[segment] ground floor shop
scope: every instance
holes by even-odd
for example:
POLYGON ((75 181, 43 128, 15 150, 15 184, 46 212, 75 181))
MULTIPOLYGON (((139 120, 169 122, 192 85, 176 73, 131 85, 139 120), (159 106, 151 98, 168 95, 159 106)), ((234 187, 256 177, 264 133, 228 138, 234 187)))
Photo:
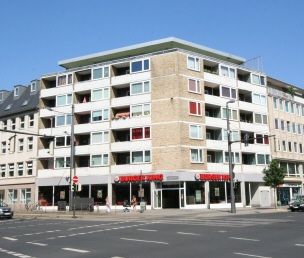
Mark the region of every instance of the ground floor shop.
POLYGON ((285 183, 277 188, 277 197, 278 205, 288 205, 289 202, 297 195, 299 195, 303 194, 303 187, 301 183, 302 182, 294 182, 292 183, 285 183))

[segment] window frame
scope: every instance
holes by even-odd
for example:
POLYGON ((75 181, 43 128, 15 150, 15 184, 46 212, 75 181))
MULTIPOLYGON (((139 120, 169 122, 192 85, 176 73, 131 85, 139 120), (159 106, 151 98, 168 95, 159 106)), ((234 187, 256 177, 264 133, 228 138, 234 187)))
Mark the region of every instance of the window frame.
POLYGON ((110 67, 108 66, 99 66, 97 67, 93 67, 91 70, 91 80, 93 80, 93 81, 102 79, 109 78, 110 76, 110 67), (94 71, 96 70, 100 70, 98 69, 102 69, 101 76, 101 77, 94 78, 94 71), (107 68, 107 77, 106 75, 105 68, 107 68))
POLYGON ((189 138, 191 139, 198 140, 202 140, 203 138, 203 129, 202 125, 198 124, 189 124, 189 138), (199 137, 195 137, 191 136, 191 127, 196 127, 196 132, 198 136, 199 137))
POLYGON ((59 115, 55 116, 55 125, 56 129, 57 127, 70 126, 72 125, 67 123, 67 122, 69 119, 68 120, 69 115, 71 118, 71 114, 61 114, 63 115, 59 115), (64 117, 64 124, 62 125, 57 125, 58 117, 64 117))
POLYGON ((152 159, 151 150, 147 149, 148 150, 134 150, 130 151, 130 164, 144 164, 151 163, 152 161, 152 159), (133 157, 134 153, 133 155, 134 152, 141 152, 142 156, 142 161, 136 162, 133 161, 133 157), (149 160, 150 161, 146 161, 146 156, 148 157, 146 154, 146 152, 149 152, 149 160))
POLYGON ((38 82, 34 81, 32 83, 31 81, 31 86, 30 91, 32 92, 36 92, 37 90, 37 83, 38 82))
POLYGON ((151 103, 144 103, 140 104, 136 104, 130 105, 130 117, 135 117, 150 116, 151 114, 151 103), (134 106, 135 107, 137 106, 141 106, 141 114, 139 115, 134 116, 133 113, 134 106), (145 106, 149 106, 149 113, 147 114, 143 114, 145 113, 144 108, 145 106))
POLYGON ((110 99, 110 87, 102 87, 104 88, 99 88, 91 89, 91 102, 99 101, 103 100, 107 100, 110 99), (101 91, 101 98, 95 98, 93 99, 94 92, 96 92, 97 91, 101 91), (109 91, 108 92, 107 97, 105 97, 105 90, 109 91))
MULTIPOLYGON (((54 139, 54 147, 57 148, 65 148, 70 146, 70 144, 68 144, 68 138, 70 138, 70 136, 68 135, 64 135, 62 136, 56 136, 54 139), (63 146, 57 145, 57 139, 59 138, 64 138, 64 144, 63 146)), ((69 141, 71 144, 70 140, 69 141)))
POLYGON ((103 153, 99 154, 91 154, 90 157, 90 167, 101 167, 108 166, 109 164, 109 153, 103 153), (101 164, 97 164, 97 165, 92 164, 92 157, 95 156, 101 156, 101 164), (107 163, 104 163, 105 157, 106 155, 107 157, 107 163))
POLYGON ((151 92, 151 82, 150 80, 146 80, 144 81, 134 82, 130 83, 130 96, 140 95, 143 94, 147 94, 151 92), (141 84, 141 92, 139 93, 133 93, 132 88, 133 84, 134 85, 136 84, 141 84), (145 83, 148 83, 149 85, 149 90, 147 91, 145 91, 145 83))
POLYGON ((66 94, 56 95, 56 107, 61 107, 71 105, 73 101, 73 95, 72 93, 68 93, 66 94), (65 97, 65 101, 64 101, 65 103, 61 105, 58 105, 58 98, 60 97, 65 97), (70 102, 67 101, 70 99, 70 101, 70 102), (69 99, 69 95, 70 97, 69 99))
POLYGON ((133 74, 143 72, 149 71, 151 68, 151 62, 150 58, 145 58, 141 59, 130 61, 130 74, 133 74), (133 69, 132 64, 137 62, 141 62, 141 65, 142 69, 137 71, 133 71, 133 69), (147 69, 145 69, 145 61, 148 61, 148 64, 149 68, 147 69))
POLYGON ((196 56, 192 55, 187 55, 187 69, 198 72, 200 72, 201 69, 200 64, 200 58, 196 56), (192 68, 189 64, 189 58, 192 58, 194 61, 194 67, 192 68))
POLYGON ((202 113, 203 109, 202 102, 193 100, 191 100, 190 102, 189 100, 188 109, 189 107, 188 113, 189 111, 189 115, 193 116, 197 116, 201 117, 203 112, 202 113), (191 113, 191 103, 194 103, 196 105, 195 110, 196 108, 196 113, 191 113))
POLYGON ((146 126, 142 127, 134 127, 130 128, 130 141, 139 141, 151 139, 151 127, 149 126, 146 126), (133 130, 135 129, 142 129, 142 137, 143 138, 133 139, 133 130), (149 137, 146 137, 146 128, 149 128, 149 137))
POLYGON ((252 73, 251 74, 250 78, 251 80, 251 84, 257 85, 265 87, 266 85, 266 77, 263 75, 252 73), (255 76, 257 77, 259 82, 258 83, 254 82, 253 77, 255 76), (263 80, 263 84, 262 82, 263 80))
POLYGON ((219 66, 219 74, 224 77, 232 79, 236 79, 236 69, 233 67, 227 65, 221 64, 219 66), (223 73, 223 68, 227 68, 227 72, 228 76, 223 73), (233 74, 234 74, 232 77, 232 72, 231 74, 232 69, 234 71, 233 74))
POLYGON ((74 81, 73 74, 74 73, 66 73, 64 74, 60 74, 56 75, 56 87, 60 87, 69 85, 73 84, 73 79, 74 81), (60 84, 59 86, 59 78, 62 78, 60 77, 65 77, 65 82, 64 84, 60 84), (69 82, 69 80, 71 77, 71 82, 69 82))
POLYGON ((204 163, 204 149, 202 148, 190 148, 189 155, 190 153, 190 162, 194 164, 200 164, 204 163), (192 151, 197 151, 198 153, 197 152, 198 156, 198 160, 196 161, 197 160, 192 160, 192 151))
POLYGON ((101 131, 91 132, 90 137, 90 144, 93 145, 105 144, 109 143, 110 132, 107 130, 103 130, 105 131, 101 131), (95 135, 96 134, 101 134, 101 141, 99 142, 93 142, 93 135, 95 135), (107 138, 107 142, 105 139, 105 134, 108 134, 107 138))
POLYGON ((96 123, 108 121, 110 120, 110 109, 106 108, 102 109, 94 110, 91 110, 91 120, 90 118, 91 123, 96 123), (101 120, 95 120, 94 122, 93 118, 93 114, 94 112, 98 112, 100 111, 101 113, 101 120), (107 117, 105 120, 105 113, 107 110, 107 117))
POLYGON ((63 157, 61 156, 59 157, 54 157, 54 169, 56 170, 70 168, 70 160, 71 162, 70 157, 67 156, 63 157), (57 167, 56 164, 57 159, 63 159, 64 165, 63 167, 57 167), (68 161, 69 159, 69 162, 66 161, 68 161))

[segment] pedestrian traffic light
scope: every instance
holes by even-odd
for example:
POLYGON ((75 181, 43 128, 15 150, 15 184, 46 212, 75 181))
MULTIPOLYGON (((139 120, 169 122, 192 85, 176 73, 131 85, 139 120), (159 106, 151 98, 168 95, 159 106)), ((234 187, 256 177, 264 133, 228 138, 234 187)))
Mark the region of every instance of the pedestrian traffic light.
POLYGON ((72 187, 72 191, 75 192, 76 192, 78 187, 77 188, 77 184, 73 184, 72 187))

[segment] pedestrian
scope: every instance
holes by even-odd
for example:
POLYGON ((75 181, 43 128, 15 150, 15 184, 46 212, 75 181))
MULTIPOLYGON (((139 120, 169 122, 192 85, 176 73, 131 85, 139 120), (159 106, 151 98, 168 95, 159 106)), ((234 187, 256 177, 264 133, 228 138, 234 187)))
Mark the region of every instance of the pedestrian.
POLYGON ((106 212, 109 213, 111 212, 111 208, 110 203, 108 196, 106 198, 106 212))
POLYGON ((136 210, 137 200, 135 195, 133 195, 131 202, 131 204, 133 208, 133 210, 136 210))

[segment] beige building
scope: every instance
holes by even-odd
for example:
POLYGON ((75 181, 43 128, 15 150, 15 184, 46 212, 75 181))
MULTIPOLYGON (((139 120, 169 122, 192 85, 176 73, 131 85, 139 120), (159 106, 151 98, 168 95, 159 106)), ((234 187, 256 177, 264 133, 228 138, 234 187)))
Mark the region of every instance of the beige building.
POLYGON ((16 209, 23 208, 25 203, 31 202, 35 202, 35 190, 36 170, 37 148, 38 119, 39 81, 34 79, 29 86, 23 86, 19 85, 15 86, 13 91, 0 91, 0 179, 0 200, 12 206, 16 209))
POLYGON ((275 143, 271 144, 272 158, 278 160, 281 166, 286 170, 287 174, 284 181, 284 184, 279 187, 278 192, 278 200, 283 204, 287 204, 295 195, 303 193, 303 186, 304 180, 303 176, 304 152, 304 105, 303 90, 294 86, 275 79, 268 77, 267 83, 268 85, 268 101, 269 123, 271 134, 275 135, 275 143))

